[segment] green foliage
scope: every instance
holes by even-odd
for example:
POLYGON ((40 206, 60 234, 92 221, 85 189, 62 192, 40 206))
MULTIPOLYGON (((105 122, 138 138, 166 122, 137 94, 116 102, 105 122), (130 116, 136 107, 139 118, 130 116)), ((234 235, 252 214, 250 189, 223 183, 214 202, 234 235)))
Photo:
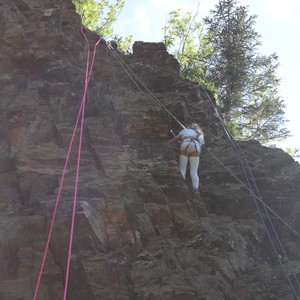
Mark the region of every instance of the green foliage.
POLYGON ((12 183, 17 184, 18 184, 20 176, 20 171, 16 168, 17 161, 19 158, 19 152, 12 151, 14 152, 9 152, 6 157, 6 160, 10 169, 10 172, 9 172, 12 183))
POLYGON ((164 43, 169 52, 171 52, 181 65, 181 76, 184 78, 201 83, 205 87, 213 88, 213 83, 204 81, 204 75, 206 71, 206 57, 210 55, 211 49, 210 45, 207 42, 207 36, 203 34, 203 23, 196 21, 198 14, 198 9, 195 13, 189 12, 184 12, 180 9, 178 9, 169 13, 168 20, 164 27, 164 43))
POLYGON ((133 38, 132 36, 122 37, 115 35, 112 39, 112 41, 116 43, 118 45, 118 49, 124 53, 124 54, 128 54, 131 53, 131 50, 133 42, 133 38))
POLYGON ((5 103, 0 103, 0 113, 2 113, 6 111, 10 108, 9 104, 5 103))
POLYGON ((116 0, 114 5, 109 3, 112 1, 104 0, 99 1, 93 0, 72 0, 76 8, 77 13, 81 16, 82 24, 89 29, 98 33, 100 36, 107 37, 111 36, 113 33, 112 27, 117 18, 117 17, 123 8, 126 0, 116 0))
POLYGON ((236 130, 236 137, 240 139, 256 139, 264 143, 274 140, 280 140, 287 137, 289 133, 285 127, 284 110, 285 106, 283 101, 278 94, 279 80, 276 75, 276 71, 278 66, 278 58, 275 53, 269 56, 258 55, 257 47, 261 44, 259 40, 260 36, 253 28, 255 22, 256 16, 248 16, 248 11, 246 6, 238 6, 236 0, 219 0, 215 10, 211 11, 211 17, 207 17, 204 21, 208 28, 208 36, 209 42, 213 50, 208 61, 208 66, 206 76, 207 80, 214 82, 216 87, 221 111, 224 118, 227 123, 234 121, 238 124, 236 130))
POLYGON ((14 185, 18 185, 20 180, 21 172, 19 170, 15 170, 10 172, 10 177, 11 181, 14 185))
POLYGON ((238 122, 236 121, 229 121, 231 122, 227 122, 227 125, 226 123, 228 129, 233 136, 236 136, 238 133, 238 122))
POLYGON ((19 157, 19 153, 14 151, 15 152, 10 152, 8 153, 6 158, 10 166, 10 167, 14 169, 16 165, 16 163, 19 157))
POLYGON ((287 153, 291 156, 296 159, 300 159, 300 149, 294 148, 295 149, 289 148, 288 148, 284 151, 287 153))
POLYGON ((254 33, 246 31, 252 31, 253 22, 253 18, 246 19, 246 14, 245 9, 240 9, 236 12, 234 4, 235 0, 224 1, 220 0, 215 10, 211 11, 212 16, 204 20, 208 27, 209 37, 209 42, 213 49, 212 54, 209 59, 209 68, 206 77, 214 82, 217 88, 218 92, 219 101, 221 105, 222 112, 226 120, 231 121, 229 115, 231 111, 232 107, 238 107, 241 103, 241 96, 243 92, 243 86, 247 83, 248 77, 247 69, 252 57, 252 51, 248 51, 252 46, 252 50, 257 46, 252 44, 252 40, 258 37, 254 33))
POLYGON ((218 105, 225 122, 237 139, 256 139, 263 143, 286 138, 289 133, 285 126, 284 111, 285 107, 284 102, 278 94, 278 88, 280 81, 276 75, 278 64, 278 58, 275 53, 268 56, 259 54, 258 49, 260 36, 253 28, 257 16, 249 16, 247 7, 238 5, 236 0, 220 0, 214 10, 210 11, 210 16, 204 19, 204 25, 197 20, 198 11, 184 13, 180 10, 172 11, 164 28, 165 33, 164 42, 168 50, 176 57, 180 64, 182 77, 198 82, 211 91, 216 95, 218 105))

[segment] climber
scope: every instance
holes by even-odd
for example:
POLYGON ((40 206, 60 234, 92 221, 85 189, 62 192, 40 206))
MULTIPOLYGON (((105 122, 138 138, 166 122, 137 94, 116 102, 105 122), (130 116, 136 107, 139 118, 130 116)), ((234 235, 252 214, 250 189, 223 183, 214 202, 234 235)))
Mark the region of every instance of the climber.
POLYGON ((175 137, 168 141, 168 143, 174 143, 179 142, 181 143, 180 147, 179 166, 180 171, 184 179, 185 179, 186 172, 188 161, 190 165, 190 174, 192 182, 193 190, 193 195, 199 194, 199 183, 198 170, 200 159, 201 146, 205 143, 204 139, 204 135, 198 124, 194 123, 187 127, 189 128, 183 130, 177 135, 175 137))

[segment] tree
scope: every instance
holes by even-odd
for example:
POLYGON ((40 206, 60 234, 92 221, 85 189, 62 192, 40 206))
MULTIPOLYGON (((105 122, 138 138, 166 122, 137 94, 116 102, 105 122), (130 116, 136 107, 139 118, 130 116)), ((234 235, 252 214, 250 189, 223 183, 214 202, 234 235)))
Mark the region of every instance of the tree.
POLYGON ((207 42, 207 36, 203 33, 204 28, 203 23, 196 20, 198 13, 198 8, 194 13, 190 12, 185 12, 181 9, 170 11, 165 26, 163 27, 164 33, 164 39, 163 41, 168 51, 171 52, 178 61, 180 65, 180 72, 182 77, 194 81, 201 83, 204 86, 211 89, 213 84, 205 81, 204 81, 206 69, 206 57, 210 55, 211 48, 207 42))
POLYGON ((117 44, 118 49, 123 53, 126 54, 130 54, 133 42, 133 38, 132 36, 122 37, 118 35, 114 35, 112 38, 112 41, 117 44))
POLYGON ((113 25, 124 6, 126 0, 116 0, 114 5, 109 3, 112 1, 104 0, 99 1, 93 0, 72 0, 76 8, 77 13, 81 16, 82 24, 87 28, 98 33, 101 36, 106 37, 110 37, 113 33, 112 25, 113 25))
POLYGON ((204 19, 204 24, 197 21, 198 9, 193 13, 189 12, 184 13, 180 10, 171 12, 164 28, 165 33, 164 42, 168 50, 176 57, 180 64, 182 77, 198 82, 213 92, 216 96, 218 105, 225 122, 237 139, 255 139, 265 143, 286 138, 289 133, 285 127, 284 110, 285 106, 283 100, 278 94, 278 89, 280 82, 276 75, 278 64, 278 58, 275 53, 268 56, 258 54, 258 48, 261 44, 259 40, 260 36, 253 28, 257 16, 248 16, 247 6, 238 6, 236 0, 220 0, 215 9, 211 11, 211 16, 204 19))
POLYGON ((226 123, 233 129, 236 136, 241 139, 256 139, 264 143, 274 140, 278 140, 286 138, 290 132, 285 128, 284 109, 285 107, 283 99, 278 95, 278 88, 280 81, 276 76, 276 72, 278 65, 278 58, 275 53, 269 56, 265 56, 257 54, 257 47, 261 44, 259 40, 260 36, 253 28, 255 22, 256 16, 248 16, 247 6, 238 6, 236 0, 219 0, 215 10, 211 10, 211 16, 204 19, 208 32, 207 38, 212 48, 211 55, 208 60, 207 65, 206 80, 214 82, 217 91, 218 101, 222 115, 226 123))
POLYGON ((288 148, 284 151, 287 153, 294 158, 294 159, 299 161, 300 157, 300 149, 294 148, 295 149, 289 148, 288 148))

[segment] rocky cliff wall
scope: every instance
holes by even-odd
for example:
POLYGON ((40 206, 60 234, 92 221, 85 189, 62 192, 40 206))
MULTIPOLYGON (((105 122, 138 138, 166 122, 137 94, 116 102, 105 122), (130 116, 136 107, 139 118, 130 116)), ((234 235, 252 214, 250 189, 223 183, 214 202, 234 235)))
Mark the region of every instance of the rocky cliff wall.
MULTIPOLYGON (((133 83, 112 52, 103 45, 99 46, 88 92, 73 247, 68 294, 69 300, 94 299, 154 300, 225 299, 293 299, 293 294, 269 242, 249 191, 234 178, 209 152, 213 153, 234 175, 244 181, 241 164, 231 144, 226 138, 204 90, 197 84, 179 79, 178 64, 160 43, 156 44, 137 42, 132 55, 119 56, 149 89, 151 94, 133 83), (167 144, 171 129, 176 132, 181 128, 155 100, 161 103, 185 125, 192 120, 200 123, 206 135, 206 150, 202 153, 199 173, 202 185, 200 201, 191 199, 189 178, 184 182, 177 168, 178 149, 167 144), (209 211, 207 216, 203 215, 203 202, 209 211)), ((70 0, 0 0, 0 116, 1 120, 0 141, 0 262, 0 300, 32 300, 41 263, 65 158, 84 88, 86 45, 80 31, 80 21, 70 0)), ((281 150, 262 147, 258 142, 242 142, 241 146, 247 158, 263 200, 282 218, 298 232, 300 165, 281 150)), ((42 300, 62 299, 76 170, 76 150, 74 146, 68 167, 53 233, 38 296, 42 300)), ((300 281, 299 238, 291 234, 283 223, 272 215, 276 228, 290 261, 281 260, 283 266, 292 265, 300 281)), ((92 45, 97 39, 91 32, 88 36, 92 45)), ((288 275, 296 289, 298 287, 290 271, 288 275)))

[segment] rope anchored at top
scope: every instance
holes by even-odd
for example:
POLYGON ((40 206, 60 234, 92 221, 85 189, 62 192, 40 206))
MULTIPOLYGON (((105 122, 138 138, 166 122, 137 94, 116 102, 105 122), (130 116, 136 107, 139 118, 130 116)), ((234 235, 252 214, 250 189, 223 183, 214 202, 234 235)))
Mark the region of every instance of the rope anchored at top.
POLYGON ((86 36, 82 26, 81 31, 84 37, 88 47, 86 66, 85 84, 84 91, 81 102, 79 110, 72 134, 61 178, 57 196, 50 226, 47 240, 41 265, 40 270, 37 281, 33 300, 37 299, 38 292, 40 285, 41 279, 45 264, 47 254, 49 247, 54 224, 55 222, 58 206, 60 199, 61 193, 66 172, 68 164, 70 157, 71 150, 74 142, 76 131, 81 118, 80 128, 80 132, 78 148, 77 160, 76 173, 73 204, 71 225, 66 270, 64 290, 64 300, 68 299, 67 298, 67 294, 69 273, 71 256, 73 239, 75 221, 75 217, 77 197, 78 185, 79 179, 80 159, 81 155, 82 141, 84 121, 85 107, 86 101, 87 91, 93 68, 96 54, 97 47, 102 39, 100 37, 94 46, 94 50, 92 59, 90 64, 90 47, 89 42, 86 36))
MULTIPOLYGON (((230 140, 239 159, 247 182, 245 184, 240 181, 249 191, 253 199, 260 217, 265 230, 275 254, 291 288, 292 291, 296 299, 299 299, 296 289, 288 273, 293 274, 295 284, 300 288, 299 282, 293 267, 288 258, 279 237, 269 213, 271 212, 277 218, 281 221, 298 237, 300 237, 299 233, 297 232, 286 222, 268 206, 263 201, 257 186, 247 159, 239 145, 235 140, 224 123, 216 107, 205 89, 203 89, 212 104, 218 118, 229 140, 230 140), (281 254, 284 255, 287 262, 287 266, 283 264, 280 258, 281 254), (286 270, 288 265, 289 270, 286 270)), ((139 90, 142 91, 140 86, 144 87, 145 91, 157 102, 159 106, 167 112, 181 127, 185 129, 184 125, 160 102, 121 58, 116 51, 112 51, 116 59, 139 90)), ((110 47, 109 50, 113 50, 110 47)), ((211 154, 213 153, 207 151, 211 154)))

